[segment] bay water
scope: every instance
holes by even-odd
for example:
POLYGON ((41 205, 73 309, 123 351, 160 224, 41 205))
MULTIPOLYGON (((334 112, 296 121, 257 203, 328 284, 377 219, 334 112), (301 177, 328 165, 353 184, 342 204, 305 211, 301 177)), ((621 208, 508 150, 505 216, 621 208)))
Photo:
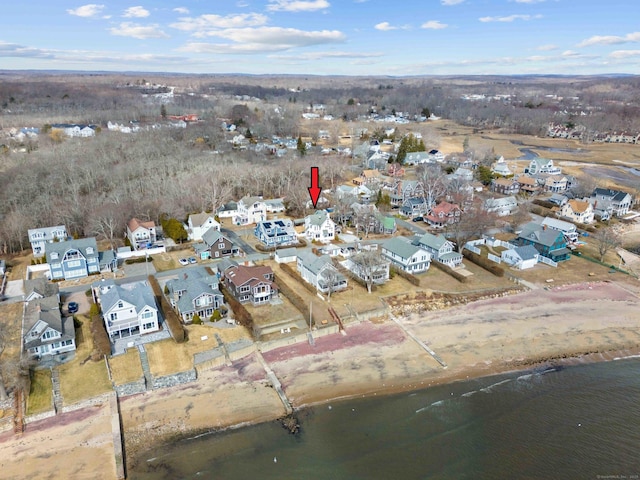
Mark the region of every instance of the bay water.
POLYGON ((389 396, 378 396, 328 403, 298 412, 301 428, 299 435, 290 435, 277 421, 188 439, 155 449, 139 460, 127 475, 133 479, 426 479, 640 479, 640 358, 631 359, 566 367, 553 366, 477 379, 389 396))

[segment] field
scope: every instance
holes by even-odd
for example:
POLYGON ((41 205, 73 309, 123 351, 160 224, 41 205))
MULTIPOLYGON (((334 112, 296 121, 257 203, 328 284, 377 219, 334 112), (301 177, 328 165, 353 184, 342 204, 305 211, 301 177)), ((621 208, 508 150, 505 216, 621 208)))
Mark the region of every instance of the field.
POLYGON ((121 385, 138 380, 143 377, 143 373, 139 354, 137 349, 129 349, 127 353, 109 358, 108 361, 114 385, 121 385))
POLYGON ((43 369, 45 370, 35 370, 31 372, 31 381, 30 390, 27 402, 27 415, 31 415, 41 413, 52 409, 52 387, 51 374, 49 370, 43 369))

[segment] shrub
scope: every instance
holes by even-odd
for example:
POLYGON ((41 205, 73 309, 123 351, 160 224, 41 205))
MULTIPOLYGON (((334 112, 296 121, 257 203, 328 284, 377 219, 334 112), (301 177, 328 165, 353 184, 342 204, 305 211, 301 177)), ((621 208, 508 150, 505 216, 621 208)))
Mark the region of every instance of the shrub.
POLYGON ((317 293, 315 288, 309 283, 303 280, 299 273, 294 268, 287 264, 280 264, 280 268, 297 281, 303 286, 311 293, 315 295, 317 293))
POLYGON ((186 333, 180 319, 166 298, 162 293, 160 286, 155 277, 150 275, 148 278, 149 283, 153 289, 156 301, 160 308, 164 316, 168 328, 173 338, 177 343, 181 343, 187 341, 186 333))
MULTIPOLYGON (((303 299, 290 287, 285 282, 280 280, 278 275, 274 274, 274 279, 277 284, 280 291, 293 305, 297 309, 301 312, 304 318, 309 318, 309 307, 303 299)), ((301 280, 301 281, 304 284, 308 283, 301 280)))
POLYGON ((73 315, 74 328, 80 328, 82 325, 82 321, 75 315, 73 315))
POLYGON ((94 303, 92 303, 90 307, 89 314, 91 317, 100 315, 100 307, 98 304, 94 303))
POLYGON ((151 262, 153 261, 153 257, 149 256, 143 256, 145 257, 140 257, 132 258, 125 260, 125 264, 135 264, 140 263, 151 262))
POLYGON ((494 262, 482 256, 475 253, 469 251, 465 249, 463 252, 463 255, 472 262, 477 265, 488 271, 498 277, 504 277, 504 269, 494 262))
POLYGON ((466 283, 469 281, 467 276, 465 276, 454 270, 448 266, 439 262, 435 261, 431 263, 431 265, 453 277, 455 279, 462 283, 466 283))
POLYGON ((92 297, 92 292, 91 288, 90 288, 85 291, 85 295, 88 297, 92 297))
POLYGON ((391 273, 396 274, 410 282, 412 285, 416 286, 420 286, 420 279, 416 277, 416 276, 396 267, 392 265, 390 269, 390 279, 391 277, 391 273))
POLYGON ((220 320, 222 317, 222 315, 220 311, 216 309, 211 316, 210 321, 213 322, 220 320))
POLYGON ((202 320, 198 314, 197 313, 193 315, 192 320, 192 324, 199 325, 200 325, 203 323, 202 320))
POLYGON ((111 347, 110 340, 103 321, 99 314, 97 315, 92 315, 91 318, 90 330, 92 335, 93 343, 92 359, 97 360, 101 359, 105 355, 111 355, 111 347))
POLYGON ((227 303, 234 313, 236 321, 240 324, 250 329, 253 329, 253 319, 251 315, 247 310, 228 290, 222 283, 220 286, 220 290, 224 297, 226 303, 227 303))

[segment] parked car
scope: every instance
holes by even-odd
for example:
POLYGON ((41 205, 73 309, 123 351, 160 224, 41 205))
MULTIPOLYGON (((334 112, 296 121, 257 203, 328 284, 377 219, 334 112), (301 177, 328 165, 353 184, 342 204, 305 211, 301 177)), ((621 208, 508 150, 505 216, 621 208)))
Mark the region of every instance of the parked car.
POLYGON ((71 314, 77 313, 79 309, 79 304, 76 302, 69 302, 68 307, 68 313, 71 314))
POLYGON ((186 258, 180 258, 179 261, 180 264, 184 266, 188 265, 189 264, 189 260, 186 258))
POLYGON ((190 264, 195 264, 197 263, 197 259, 194 257, 189 257, 189 259, 188 260, 190 264))
POLYGON ((414 222, 420 222, 424 221, 424 218, 421 216, 417 216, 419 217, 415 217, 411 220, 414 222))

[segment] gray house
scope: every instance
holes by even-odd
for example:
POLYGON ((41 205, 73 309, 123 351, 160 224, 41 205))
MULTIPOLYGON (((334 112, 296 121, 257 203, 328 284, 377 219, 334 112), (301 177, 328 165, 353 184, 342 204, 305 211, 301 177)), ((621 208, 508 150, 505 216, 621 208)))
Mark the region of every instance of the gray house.
POLYGON ((50 279, 54 280, 59 279, 69 279, 85 277, 91 274, 100 272, 100 263, 96 240, 95 238, 87 238, 83 239, 73 240, 45 244, 45 252, 46 260, 49 266, 50 279))
POLYGON ((34 257, 42 257, 45 253, 45 247, 46 243, 58 242, 66 240, 68 236, 65 224, 59 226, 35 228, 28 230, 28 235, 31 245, 34 257))
POLYGON ((303 279, 315 287, 319 291, 323 293, 335 292, 347 288, 347 280, 334 266, 329 255, 318 256, 308 251, 300 251, 297 255, 297 269, 303 279))
POLYGON ((412 244, 410 239, 399 236, 386 240, 382 245, 381 254, 390 261, 397 268, 413 274, 427 271, 430 266, 431 258, 431 253, 418 245, 412 244))
POLYGON ((445 238, 442 234, 434 235, 426 232, 413 243, 423 248, 432 254, 433 259, 448 266, 453 268, 462 265, 463 255, 454 251, 454 244, 445 238))
POLYGON ((75 340, 75 331, 72 317, 62 317, 60 310, 58 297, 56 295, 34 299, 26 304, 23 319, 23 349, 31 356, 41 360, 52 360, 58 362, 71 359, 76 349, 75 340))
POLYGON ((214 275, 199 275, 193 271, 188 274, 185 274, 182 278, 168 281, 166 285, 168 292, 168 297, 173 307, 177 309, 182 319, 186 323, 190 323, 196 314, 203 320, 207 320, 213 315, 214 311, 220 308, 224 303, 224 298, 218 287, 218 277, 214 275))

